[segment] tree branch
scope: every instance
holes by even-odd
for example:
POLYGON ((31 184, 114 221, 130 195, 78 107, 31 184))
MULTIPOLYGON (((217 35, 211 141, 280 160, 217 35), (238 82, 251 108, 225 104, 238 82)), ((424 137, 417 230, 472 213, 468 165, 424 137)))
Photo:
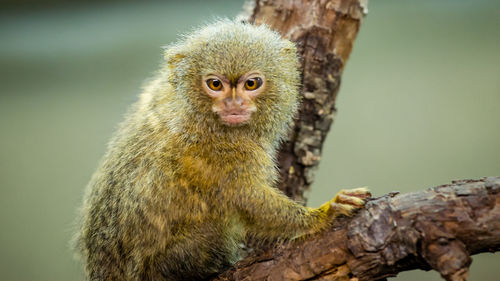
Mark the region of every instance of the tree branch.
POLYGON ((426 270, 435 269, 447 280, 457 281, 466 280, 471 259, 469 255, 500 250, 500 177, 491 177, 486 179, 458 181, 416 193, 387 195, 370 201, 355 217, 336 220, 334 226, 327 231, 305 239, 284 244, 262 253, 248 257, 213 280, 271 280, 275 281, 308 280, 375 280, 396 275, 404 270, 421 269, 426 270))

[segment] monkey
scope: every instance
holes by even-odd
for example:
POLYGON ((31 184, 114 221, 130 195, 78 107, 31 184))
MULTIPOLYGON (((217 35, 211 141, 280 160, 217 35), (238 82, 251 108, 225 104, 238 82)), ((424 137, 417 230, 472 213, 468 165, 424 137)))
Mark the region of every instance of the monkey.
POLYGON ((232 20, 220 20, 192 32, 166 48, 164 61, 155 77, 146 85, 108 145, 108 149, 86 188, 74 244, 83 261, 87 280, 95 281, 152 280, 205 280, 236 263, 240 258, 242 244, 248 236, 265 241, 287 241, 315 233, 327 228, 338 215, 351 215, 354 210, 362 207, 371 193, 364 188, 341 191, 331 200, 316 208, 306 207, 290 199, 273 186, 278 179, 276 156, 278 147, 284 139, 298 110, 300 82, 299 59, 295 45, 264 25, 257 26, 232 20))

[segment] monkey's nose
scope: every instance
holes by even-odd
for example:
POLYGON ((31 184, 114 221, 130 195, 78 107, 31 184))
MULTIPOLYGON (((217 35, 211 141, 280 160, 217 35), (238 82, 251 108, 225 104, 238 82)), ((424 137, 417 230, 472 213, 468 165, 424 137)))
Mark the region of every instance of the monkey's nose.
POLYGON ((225 106, 228 107, 238 107, 236 108, 242 107, 244 100, 244 99, 238 96, 233 97, 228 97, 223 100, 225 106))

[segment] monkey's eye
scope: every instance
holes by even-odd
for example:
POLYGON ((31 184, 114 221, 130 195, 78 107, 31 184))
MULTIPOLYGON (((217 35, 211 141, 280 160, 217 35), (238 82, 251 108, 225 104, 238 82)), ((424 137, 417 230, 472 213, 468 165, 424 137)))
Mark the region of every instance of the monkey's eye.
POLYGON ((262 85, 262 79, 258 77, 254 77, 256 78, 251 78, 247 80, 246 80, 245 84, 245 88, 252 91, 257 89, 258 88, 262 85))
POLYGON ((220 80, 216 79, 208 79, 206 82, 208 87, 212 90, 216 91, 220 91, 222 88, 222 82, 220 80))

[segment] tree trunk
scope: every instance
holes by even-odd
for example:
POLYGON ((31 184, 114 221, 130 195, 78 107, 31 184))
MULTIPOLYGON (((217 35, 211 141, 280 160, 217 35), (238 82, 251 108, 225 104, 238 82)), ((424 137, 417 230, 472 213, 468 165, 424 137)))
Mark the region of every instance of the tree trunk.
POLYGON ((366 0, 334 0, 330 1, 322 0, 256 0, 254 4, 247 7, 248 19, 255 24, 265 24, 297 44, 302 60, 303 75, 302 80, 302 104, 299 115, 289 136, 289 140, 284 144, 279 154, 280 180, 278 188, 297 201, 305 203, 304 191, 308 189, 313 180, 314 172, 319 163, 323 144, 334 118, 335 108, 335 101, 340 84, 341 75, 345 64, 350 54, 366 8, 366 0))

